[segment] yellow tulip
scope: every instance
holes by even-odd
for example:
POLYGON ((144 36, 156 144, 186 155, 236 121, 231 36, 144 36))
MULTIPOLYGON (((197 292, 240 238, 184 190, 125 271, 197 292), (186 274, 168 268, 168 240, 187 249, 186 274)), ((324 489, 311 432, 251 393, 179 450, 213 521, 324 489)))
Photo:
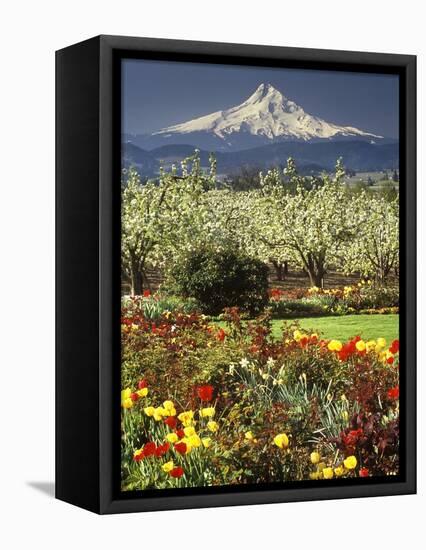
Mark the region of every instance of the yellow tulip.
POLYGON ((356 349, 360 352, 362 352, 366 350, 366 343, 362 340, 358 340, 355 345, 356 349))
POLYGON ((349 470, 355 469, 357 465, 357 460, 355 456, 351 455, 344 460, 344 466, 349 470))
POLYGON ((182 422, 185 427, 192 425, 193 421, 193 416, 194 414, 192 410, 188 411, 185 411, 181 413, 178 415, 178 419, 182 422))
POLYGON ((274 437, 274 444, 278 446, 279 448, 284 449, 288 447, 289 443, 289 441, 287 435, 284 433, 280 433, 274 437))
POLYGON ((162 407, 159 407, 155 408, 153 416, 156 421, 158 421, 162 420, 163 416, 168 416, 167 411, 162 407))
POLYGON ((366 343, 366 348, 367 352, 369 352, 375 349, 377 344, 375 340, 371 340, 366 343))
POLYGON ((174 468, 174 464, 172 460, 167 462, 162 465, 162 470, 167 473, 171 471, 174 468))
POLYGON ((178 437, 176 433, 170 433, 166 435, 166 438, 169 443, 176 443, 178 441, 178 437))
POLYGON ((133 402, 131 398, 127 398, 122 401, 122 407, 126 409, 130 409, 133 405, 134 402, 133 402))
POLYGON ((202 443, 201 439, 200 438, 197 434, 193 434, 188 438, 190 446, 196 448, 200 447, 202 443))
POLYGON ((312 452, 310 455, 310 459, 312 464, 317 464, 319 463, 321 458, 319 453, 317 452, 312 452))
POLYGON ((219 425, 214 421, 209 421, 207 424, 207 428, 212 432, 217 432, 219 428, 219 425))
POLYGON ((329 467, 325 468, 324 468, 322 472, 323 474, 324 479, 332 479, 334 475, 333 468, 329 467))
POLYGON ((334 474, 338 477, 342 476, 344 474, 344 470, 343 466, 340 465, 334 469, 334 474))
POLYGON ((195 435, 195 428, 192 426, 187 426, 189 427, 185 427, 184 430, 185 436, 189 437, 195 435))
POLYGON ((145 407, 144 410, 145 414, 149 417, 151 417, 153 416, 155 412, 155 408, 152 406, 147 406, 149 407, 145 407))
POLYGON ((248 441, 252 441, 254 438, 254 437, 251 431, 247 431, 245 434, 245 439, 250 440, 248 441))
POLYGON ((294 340, 297 342, 303 337, 303 335, 300 330, 295 330, 293 333, 294 340))
POLYGON ((165 410, 169 410, 174 409, 174 403, 172 401, 168 400, 167 400, 163 402, 163 407, 165 410))
POLYGON ((328 344, 328 346, 327 346, 330 351, 339 351, 341 350, 343 346, 341 342, 337 340, 331 340, 328 344))
POLYGON ((211 444, 211 438, 209 437, 206 437, 202 438, 202 443, 205 448, 209 448, 211 444))
POLYGON ((201 416, 204 417, 213 417, 215 413, 215 408, 213 407, 209 407, 201 409, 201 416))
POLYGON ((130 398, 131 394, 132 394, 132 390, 129 388, 127 388, 121 391, 121 400, 122 402, 127 399, 130 398))
POLYGON ((376 351, 378 352, 382 349, 386 347, 386 339, 384 338, 378 338, 377 340, 376 351))
POLYGON ((146 397, 148 394, 149 389, 145 387, 145 388, 140 389, 136 391, 136 394, 140 397, 146 397))

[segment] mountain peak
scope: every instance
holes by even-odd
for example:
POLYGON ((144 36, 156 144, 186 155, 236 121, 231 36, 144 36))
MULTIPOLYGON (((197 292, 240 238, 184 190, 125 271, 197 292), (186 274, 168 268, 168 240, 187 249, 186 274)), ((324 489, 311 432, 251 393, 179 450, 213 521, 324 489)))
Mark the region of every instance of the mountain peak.
POLYGON ((261 83, 257 88, 253 94, 247 99, 245 103, 247 102, 260 101, 266 98, 271 99, 283 100, 287 99, 282 93, 275 88, 272 84, 268 83, 261 83))
POLYGON ((278 92, 271 83, 261 83, 256 90, 255 93, 259 93, 263 95, 267 95, 269 93, 273 93, 274 91, 278 92))
POLYGON ((351 127, 339 126, 309 114, 305 112, 303 108, 285 96, 270 83, 260 83, 254 92, 243 103, 225 110, 216 112, 173 126, 158 131, 154 135, 164 135, 168 138, 178 135, 204 132, 229 143, 230 138, 236 138, 248 135, 268 141, 276 139, 283 140, 294 140, 331 139, 337 137, 347 137, 358 136, 375 138, 382 137, 351 127))

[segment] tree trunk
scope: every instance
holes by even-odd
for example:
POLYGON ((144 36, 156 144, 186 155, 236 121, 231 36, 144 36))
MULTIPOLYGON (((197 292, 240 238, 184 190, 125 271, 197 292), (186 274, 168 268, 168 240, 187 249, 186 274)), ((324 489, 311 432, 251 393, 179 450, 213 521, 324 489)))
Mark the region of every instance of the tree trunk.
POLYGON ((271 262, 273 265, 275 269, 277 281, 282 281, 284 280, 283 267, 283 263, 282 265, 279 261, 275 260, 272 259, 271 262))
POLYGON ((288 261, 286 261, 282 263, 276 260, 272 259, 270 260, 274 267, 276 272, 276 277, 278 281, 283 281, 285 280, 285 276, 288 275, 288 261))
POLYGON ((131 278, 131 295, 133 296, 142 295, 143 293, 143 275, 141 271, 137 269, 132 269, 131 278))
POLYGON ((310 279, 311 285, 320 288, 324 288, 324 276, 326 272, 324 268, 324 264, 321 258, 316 258, 312 255, 308 255, 307 262, 307 270, 310 279))
POLYGON ((323 288, 324 286, 324 273, 323 271, 317 272, 309 270, 308 273, 310 280, 311 286, 314 286, 319 288, 323 288))

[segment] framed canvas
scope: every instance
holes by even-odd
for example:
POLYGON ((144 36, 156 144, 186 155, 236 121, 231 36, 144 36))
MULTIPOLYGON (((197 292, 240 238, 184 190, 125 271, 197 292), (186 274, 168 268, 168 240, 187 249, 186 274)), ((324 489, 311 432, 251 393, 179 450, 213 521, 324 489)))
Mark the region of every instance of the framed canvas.
POLYGON ((105 36, 97 37, 56 52, 57 165, 56 304, 56 497, 100 514, 107 513, 404 494, 416 492, 416 61, 415 56, 105 36))

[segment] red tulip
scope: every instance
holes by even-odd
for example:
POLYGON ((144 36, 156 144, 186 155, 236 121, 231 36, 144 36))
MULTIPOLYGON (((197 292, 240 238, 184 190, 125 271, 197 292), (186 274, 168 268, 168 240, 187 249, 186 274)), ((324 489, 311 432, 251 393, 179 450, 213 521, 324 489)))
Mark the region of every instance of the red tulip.
POLYGON ((399 398, 399 386, 395 386, 395 387, 388 390, 387 395, 389 399, 395 400, 399 398))
POLYGON ((389 351, 393 354, 395 354, 399 352, 399 340, 397 339, 393 341, 389 349, 389 351))
POLYGON ((308 342, 308 338, 306 337, 302 337, 299 342, 301 347, 305 347, 306 346, 308 342))
POLYGON ((183 442, 179 442, 174 445, 175 450, 179 453, 183 455, 186 453, 187 449, 187 447, 185 443, 183 442))
POLYGON ((153 442, 150 442, 146 443, 143 449, 143 453, 145 457, 151 456, 155 454, 156 448, 156 444, 153 442))
POLYGON ((178 466, 174 468, 169 472, 172 477, 176 478, 180 478, 184 473, 184 471, 182 467, 178 466))
POLYGON ((212 400, 213 396, 213 390, 214 390, 213 386, 209 385, 205 385, 197 388, 197 394, 198 396, 202 401, 209 402, 212 400))
POLYGON ((177 421, 175 417, 174 417, 171 416, 164 420, 164 421, 166 425, 173 429, 176 427, 177 423, 177 421))
POLYGON ((168 451, 170 447, 170 444, 167 442, 163 444, 158 446, 155 451, 155 454, 158 458, 166 454, 168 451))

